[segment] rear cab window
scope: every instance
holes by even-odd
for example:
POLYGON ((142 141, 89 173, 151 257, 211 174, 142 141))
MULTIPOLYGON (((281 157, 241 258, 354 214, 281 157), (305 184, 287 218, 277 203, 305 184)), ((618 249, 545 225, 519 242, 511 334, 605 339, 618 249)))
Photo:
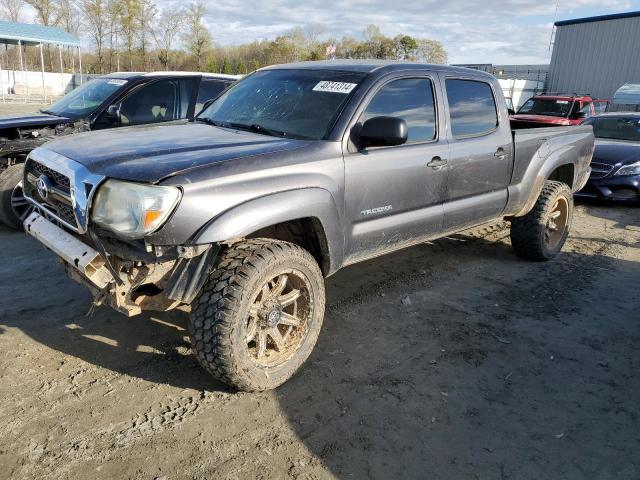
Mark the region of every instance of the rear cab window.
POLYGON ((449 107, 449 112, 452 135, 456 138, 485 135, 496 130, 498 123, 497 107, 492 89, 488 83, 476 80, 458 79, 446 79, 445 83, 449 107))
POLYGON ((358 123, 363 124, 368 119, 379 116, 386 116, 400 118, 406 121, 408 131, 407 144, 433 141, 436 137, 436 112, 432 81, 428 78, 405 78, 392 81, 382 86, 371 100, 359 118, 358 123))

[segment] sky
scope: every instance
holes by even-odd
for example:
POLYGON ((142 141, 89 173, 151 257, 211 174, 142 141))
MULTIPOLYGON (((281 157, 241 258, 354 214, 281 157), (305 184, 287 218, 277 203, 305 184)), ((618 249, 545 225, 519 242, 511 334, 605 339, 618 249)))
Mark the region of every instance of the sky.
MULTIPOLYGON (((352 36, 360 39, 367 24, 377 24, 385 35, 392 36, 402 33, 441 41, 448 53, 450 63, 535 64, 549 63, 550 57, 549 45, 554 18, 560 20, 640 10, 640 0, 558 0, 558 9, 556 17, 556 0, 504 0, 500 2, 477 0, 352 0, 340 2, 328 2, 324 0, 269 0, 245 2, 237 0, 218 0, 207 3, 206 22, 217 44, 235 44, 258 39, 273 38, 297 26, 313 23, 323 25, 326 36, 352 36)), ((159 7, 184 5, 184 1, 168 0, 156 0, 159 7)))
MULTIPOLYGON (((312 24, 321 26, 324 32, 319 38, 350 36, 361 39, 367 25, 376 23, 387 37, 401 33, 440 41, 448 54, 450 64, 488 63, 496 65, 507 64, 548 64, 551 56, 550 41, 554 21, 640 10, 640 0, 504 0, 500 2, 481 0, 351 0, 340 2, 328 2, 324 0, 217 0, 204 2, 207 8, 206 23, 216 44, 229 45, 274 38, 297 27, 312 24)), ((188 0, 154 0, 159 10, 184 8, 188 0)), ((25 12, 27 16, 33 16, 33 12, 25 12)))

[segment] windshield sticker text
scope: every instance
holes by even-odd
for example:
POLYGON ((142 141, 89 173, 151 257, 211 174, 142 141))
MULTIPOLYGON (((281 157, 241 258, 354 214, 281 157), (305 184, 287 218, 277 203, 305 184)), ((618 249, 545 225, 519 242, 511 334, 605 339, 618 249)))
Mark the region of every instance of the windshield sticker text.
POLYGON ((126 84, 127 82, 127 80, 117 79, 112 79, 108 81, 108 84, 111 84, 121 86, 126 84))
POLYGON ((320 81, 313 89, 313 91, 337 93, 348 94, 358 85, 353 83, 338 82, 328 81, 320 81))

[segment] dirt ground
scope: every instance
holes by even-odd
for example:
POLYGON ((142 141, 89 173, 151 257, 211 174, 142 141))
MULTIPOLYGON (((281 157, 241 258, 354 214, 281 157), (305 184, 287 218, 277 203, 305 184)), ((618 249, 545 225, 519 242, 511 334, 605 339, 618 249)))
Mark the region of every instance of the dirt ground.
POLYGON ((274 392, 258 394, 233 393, 207 375, 191 357, 184 313, 157 314, 128 319, 104 307, 89 315, 89 294, 64 276, 52 255, 23 234, 0 228, 0 478, 31 479, 284 479, 364 478, 479 479, 640 479, 640 207, 589 204, 577 206, 572 233, 563 253, 552 263, 527 263, 514 257, 504 225, 450 237, 347 268, 328 280, 328 310, 319 342, 307 365, 289 382, 274 392))

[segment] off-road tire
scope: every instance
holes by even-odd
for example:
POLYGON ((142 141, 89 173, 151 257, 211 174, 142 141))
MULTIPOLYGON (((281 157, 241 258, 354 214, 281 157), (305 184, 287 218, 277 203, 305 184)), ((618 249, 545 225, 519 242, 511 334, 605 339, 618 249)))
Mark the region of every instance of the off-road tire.
POLYGON ((24 168, 24 164, 15 164, 8 167, 0 173, 0 221, 11 228, 18 230, 22 229, 22 222, 15 214, 12 208, 11 201, 12 193, 17 184, 22 180, 24 168))
POLYGON ((234 244, 221 253, 202 291, 192 304, 189 325, 192 348, 199 363, 216 378, 235 389, 245 391, 262 391, 275 388, 289 379, 307 359, 316 344, 324 316, 325 300, 324 280, 316 260, 304 249, 294 244, 268 239, 250 239, 234 244), (283 268, 292 269, 302 273, 308 280, 311 311, 300 345, 284 364, 269 368, 254 363, 249 356, 244 327, 254 292, 276 272, 283 268))
POLYGON ((544 261, 552 259, 560 252, 567 238, 573 215, 573 195, 568 185, 562 182, 547 180, 532 210, 522 217, 516 217, 511 220, 510 234, 511 242, 516 254, 523 258, 536 261, 544 261), (545 233, 552 210, 557 201, 564 198, 568 210, 566 221, 557 244, 550 246, 545 233))

